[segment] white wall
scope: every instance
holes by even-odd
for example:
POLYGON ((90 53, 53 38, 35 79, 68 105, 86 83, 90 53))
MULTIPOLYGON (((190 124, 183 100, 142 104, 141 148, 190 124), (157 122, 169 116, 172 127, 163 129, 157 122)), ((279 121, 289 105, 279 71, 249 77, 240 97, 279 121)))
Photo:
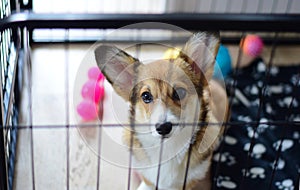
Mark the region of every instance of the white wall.
POLYGON ((53 0, 49 1, 41 0, 33 0, 33 8, 35 12, 42 13, 148 13, 181 12, 217 13, 300 13, 300 0, 128 0, 124 1, 116 0, 53 0))
POLYGON ((166 12, 188 12, 211 13, 300 13, 300 0, 189 0, 185 1, 175 0, 167 0, 166 5, 166 12))
POLYGON ((116 0, 48 0, 50 1, 44 0, 33 0, 33 10, 38 13, 160 13, 164 12, 165 8, 166 0, 128 0, 124 1, 116 0))

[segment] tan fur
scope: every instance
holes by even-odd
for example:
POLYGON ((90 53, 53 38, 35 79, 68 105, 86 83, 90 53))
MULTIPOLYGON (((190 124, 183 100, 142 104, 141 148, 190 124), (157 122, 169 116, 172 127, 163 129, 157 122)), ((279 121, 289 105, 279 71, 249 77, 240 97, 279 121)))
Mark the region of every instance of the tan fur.
MULTIPOLYGON (((215 58, 219 45, 218 37, 212 34, 206 33, 199 33, 190 39, 177 58, 169 60, 159 60, 146 65, 142 64, 136 59, 122 51, 114 47, 106 46, 100 46, 95 51, 96 59, 99 67, 111 83, 118 94, 131 103, 131 121, 133 124, 143 124, 148 123, 159 107, 160 111, 169 110, 172 114, 179 124, 187 119, 190 122, 196 122, 216 123, 225 121, 227 108, 226 103, 226 94, 223 88, 217 83, 210 80, 213 70, 215 58), (185 89, 187 97, 176 101, 173 96, 175 91, 180 88, 185 89), (144 92, 150 92, 154 100, 150 103, 145 103, 141 97, 144 92), (119 81, 115 80, 119 77, 119 81)), ((210 162, 213 152, 218 144, 219 137, 222 133, 222 124, 220 125, 206 125, 199 127, 194 125, 194 132, 190 155, 187 155, 189 151, 185 151, 182 163, 177 164, 181 171, 175 171, 181 174, 185 172, 185 167, 188 160, 190 161, 189 168, 197 168, 206 161, 210 162)), ((124 131, 123 141, 132 151, 135 159, 144 163, 151 162, 151 153, 143 146, 144 140, 142 135, 137 135, 141 132, 145 132, 146 127, 135 126, 132 128, 126 128, 124 131)), ((186 189, 191 190, 199 184, 202 190, 206 190, 210 189, 210 173, 208 170, 202 179, 197 179, 197 176, 188 176, 186 189)), ((154 189, 155 180, 150 181, 146 176, 142 176, 144 183, 154 189)), ((182 185, 175 188, 181 189, 182 185)))
POLYGON ((132 147, 133 154, 136 155, 136 159, 139 160, 146 160, 147 158, 147 156, 144 150, 143 148, 142 150, 142 146, 139 140, 135 137, 134 132, 128 127, 123 130, 123 141, 127 147, 132 147))
POLYGON ((211 174, 210 170, 206 175, 206 177, 204 179, 200 180, 194 180, 187 184, 187 188, 185 189, 198 190, 211 190, 211 182, 210 178, 211 178, 210 172, 211 174))

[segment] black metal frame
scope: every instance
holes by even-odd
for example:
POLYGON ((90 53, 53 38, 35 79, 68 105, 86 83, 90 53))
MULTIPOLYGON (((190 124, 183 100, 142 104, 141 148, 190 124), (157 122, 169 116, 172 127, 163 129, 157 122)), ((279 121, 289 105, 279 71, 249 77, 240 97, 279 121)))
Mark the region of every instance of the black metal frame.
MULTIPOLYGON (((25 28, 29 31, 39 28, 62 28, 66 29, 75 28, 90 28, 115 29, 132 24, 144 22, 153 22, 153 25, 138 25, 143 27, 134 29, 157 29, 155 22, 165 23, 175 25, 188 30, 211 30, 234 31, 255 31, 278 32, 300 32, 300 15, 294 15, 280 14, 276 15, 256 14, 185 14, 114 14, 37 14, 29 12, 22 12, 13 14, 0 21, 0 30, 1 32, 7 29, 11 29, 16 30, 25 28)), ((0 131, 0 163, 1 167, 0 178, 0 189, 8 189, 7 163, 5 160, 5 140, 3 134, 3 130, 8 124, 6 122, 2 124, 2 128, 0 131)), ((300 39, 287 39, 292 44, 300 44, 300 39)), ((240 42, 239 39, 230 39, 236 43, 240 42)), ((16 78, 16 73, 14 73, 13 78, 16 78)), ((10 105, 12 100, 10 98, 10 105)), ((15 85, 14 81, 12 85, 15 85)))
MULTIPOLYGON (((174 25, 188 30, 197 31, 201 30, 222 31, 233 31, 246 32, 244 31, 258 32, 262 31, 267 32, 300 32, 300 14, 218 14, 185 13, 159 14, 38 14, 30 12, 20 12, 22 13, 13 14, 6 18, 0 21, 0 31, 6 28, 21 28, 26 27, 30 32, 30 42, 37 43, 32 40, 32 31, 35 29, 41 29, 45 28, 60 29, 116 29, 133 24, 145 22, 164 23, 174 25)), ((285 37, 283 38, 278 38, 278 45, 295 45, 300 44, 300 37, 285 37)), ((137 39, 135 40, 142 43, 161 42, 167 42, 171 40, 167 38, 150 38, 137 39)), ((240 41, 240 36, 222 37, 222 43, 227 44, 238 44, 240 41)), ((158 25, 152 24, 154 25, 133 25, 134 29, 157 29, 158 25)), ((107 42, 120 43, 128 43, 130 39, 111 38, 113 39, 106 39, 107 42)), ((68 40, 69 42, 82 43, 92 43, 100 39, 68 40)), ((182 36, 181 38, 171 39, 173 43, 180 43, 184 42, 188 39, 182 36)), ((274 38, 270 37, 263 37, 265 44, 272 44, 274 38)), ((60 40, 56 41, 52 41, 36 42, 39 43, 64 43, 66 40, 60 40)))
MULTIPOLYGON (((189 13, 156 14, 38 14, 30 12, 23 12, 21 13, 13 14, 0 21, 0 31, 6 28, 27 27, 28 29, 43 28, 89 28, 114 29, 136 23, 147 22, 159 22, 178 26, 188 30, 212 30, 249 31, 286 32, 296 32, 300 31, 300 14, 277 14, 273 15, 265 14, 211 14, 189 13)), ((135 28, 138 29, 154 29, 158 27, 154 24, 151 26, 147 25, 147 28, 135 28)))
POLYGON ((3 187, 12 188, 12 175, 11 175, 14 171, 14 165, 17 133, 17 129, 16 127, 18 119, 18 108, 19 98, 18 96, 20 93, 18 86, 17 75, 17 67, 19 59, 19 55, 17 51, 16 44, 13 42, 11 42, 9 50, 9 60, 7 60, 7 71, 1 80, 2 82, 4 79, 5 86, 3 90, 1 87, 1 119, 0 142, 0 158, 1 170, 3 170, 0 175, 1 179, 0 180, 0 188, 7 189, 3 187), (9 143, 7 139, 9 134, 10 141, 9 143), (6 156, 8 152, 9 157, 7 160, 6 156), (13 50, 16 54, 12 54, 13 50), (7 176, 1 176, 5 174, 7 176))

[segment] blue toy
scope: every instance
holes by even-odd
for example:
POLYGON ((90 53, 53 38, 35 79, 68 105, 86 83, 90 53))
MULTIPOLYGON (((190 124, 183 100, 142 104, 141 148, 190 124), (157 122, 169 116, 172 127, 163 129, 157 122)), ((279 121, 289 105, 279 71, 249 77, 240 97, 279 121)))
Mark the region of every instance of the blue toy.
POLYGON ((231 62, 231 58, 228 50, 229 49, 222 45, 220 45, 216 59, 216 61, 214 69, 213 77, 220 80, 223 78, 226 78, 228 75, 232 70, 231 62))

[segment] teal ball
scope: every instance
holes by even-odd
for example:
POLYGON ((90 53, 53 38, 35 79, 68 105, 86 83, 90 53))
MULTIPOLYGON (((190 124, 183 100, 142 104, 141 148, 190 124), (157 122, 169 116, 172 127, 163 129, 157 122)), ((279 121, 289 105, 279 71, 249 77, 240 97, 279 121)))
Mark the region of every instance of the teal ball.
POLYGON ((230 54, 228 48, 227 49, 224 45, 220 45, 216 58, 216 64, 215 62, 213 77, 217 79, 219 79, 226 78, 231 72, 232 71, 231 60, 230 54))

